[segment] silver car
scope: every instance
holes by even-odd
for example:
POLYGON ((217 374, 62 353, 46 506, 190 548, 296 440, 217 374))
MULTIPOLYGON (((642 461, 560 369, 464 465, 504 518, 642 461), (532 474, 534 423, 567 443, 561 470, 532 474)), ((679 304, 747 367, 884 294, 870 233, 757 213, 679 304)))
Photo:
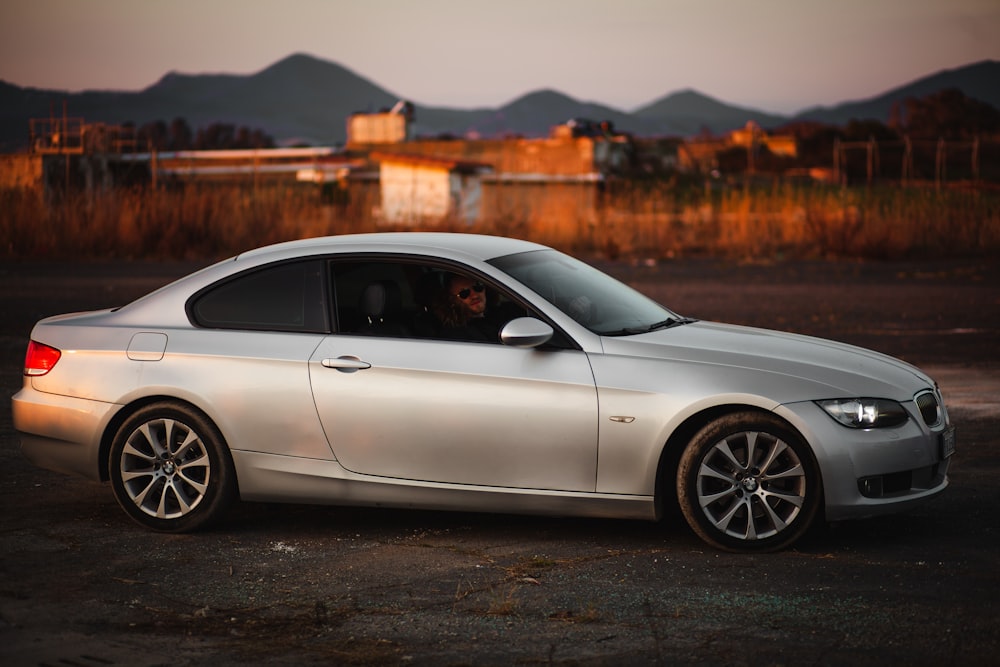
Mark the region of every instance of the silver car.
POLYGON ((26 356, 23 387, 13 398, 13 418, 25 456, 39 466, 109 482, 120 505, 136 521, 157 531, 190 531, 220 518, 235 499, 601 517, 655 520, 676 505, 699 537, 724 551, 763 552, 788 547, 815 523, 896 512, 943 492, 956 439, 939 391, 932 378, 904 362, 867 350, 804 336, 686 319, 577 259, 532 242, 469 234, 394 233, 318 238, 260 248, 205 268, 120 308, 46 318, 35 325, 26 356))

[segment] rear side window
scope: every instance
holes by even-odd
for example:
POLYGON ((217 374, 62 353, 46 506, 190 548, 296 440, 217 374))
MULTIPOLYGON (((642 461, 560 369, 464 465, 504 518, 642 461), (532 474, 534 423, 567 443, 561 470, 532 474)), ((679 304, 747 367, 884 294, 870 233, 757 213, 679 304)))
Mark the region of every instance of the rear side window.
POLYGON ((329 331, 323 264, 320 260, 280 264, 244 274, 212 287, 196 296, 189 305, 189 315, 196 325, 209 328, 325 333, 329 331))

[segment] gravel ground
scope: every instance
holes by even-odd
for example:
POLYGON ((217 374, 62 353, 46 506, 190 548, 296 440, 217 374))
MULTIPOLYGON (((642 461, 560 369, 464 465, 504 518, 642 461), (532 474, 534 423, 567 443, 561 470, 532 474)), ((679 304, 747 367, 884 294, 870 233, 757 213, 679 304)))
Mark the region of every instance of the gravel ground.
MULTIPOLYGON (((221 527, 194 535, 159 535, 135 526, 117 506, 109 488, 33 468, 20 457, 6 402, 0 412, 0 658, 3 665, 240 665, 251 661, 277 664, 562 665, 886 665, 989 665, 1000 651, 1000 525, 993 510, 1000 504, 1000 267, 996 262, 734 264, 717 260, 685 260, 666 263, 604 264, 607 269, 685 315, 821 335, 887 352, 923 366, 939 380, 960 433, 951 486, 941 497, 906 514, 838 525, 817 531, 792 550, 764 556, 727 555, 707 548, 679 522, 651 523, 240 503, 221 527)), ((0 387, 8 397, 20 386, 20 365, 32 322, 45 315, 121 304, 197 267, 181 263, 57 264, 0 263, 0 387)))

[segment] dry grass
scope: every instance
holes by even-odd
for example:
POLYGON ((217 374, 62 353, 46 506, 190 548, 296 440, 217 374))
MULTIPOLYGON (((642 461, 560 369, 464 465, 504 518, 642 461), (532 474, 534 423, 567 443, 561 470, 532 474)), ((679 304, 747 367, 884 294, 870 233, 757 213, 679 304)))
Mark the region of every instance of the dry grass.
MULTIPOLYGON (((684 190, 667 183, 617 186, 604 192, 579 186, 537 190, 528 196, 499 192, 484 198, 484 215, 473 227, 454 221, 405 227, 409 229, 461 230, 526 238, 577 253, 615 257, 657 258, 687 255, 718 255, 748 257, 833 257, 886 258, 994 255, 1000 250, 1000 193, 994 190, 914 188, 833 188, 779 184, 750 188, 739 187, 684 190)), ((97 193, 77 193, 46 200, 40 193, 24 190, 0 191, 0 258, 49 258, 214 259, 270 243, 306 237, 399 229, 376 222, 377 194, 361 191, 347 201, 332 202, 317 189, 282 184, 255 189, 207 184, 176 190, 119 190, 97 193)))
POLYGON ((702 254, 750 257, 854 257, 878 259, 929 256, 989 255, 1000 249, 1000 192, 917 188, 849 189, 781 184, 770 187, 751 189, 735 188, 707 192, 698 197, 683 198, 673 191, 628 192, 618 195, 604 213, 595 245, 609 254, 650 257, 702 254))

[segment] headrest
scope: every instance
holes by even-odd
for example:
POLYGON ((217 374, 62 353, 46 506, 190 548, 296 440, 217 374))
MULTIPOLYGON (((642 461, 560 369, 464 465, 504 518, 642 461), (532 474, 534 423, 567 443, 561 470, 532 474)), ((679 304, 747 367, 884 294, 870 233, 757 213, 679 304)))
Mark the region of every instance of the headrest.
POLYGON ((360 307, 363 314, 371 318, 376 318, 391 314, 401 309, 401 298, 398 287, 393 281, 378 281, 369 284, 363 291, 360 302, 360 307))

